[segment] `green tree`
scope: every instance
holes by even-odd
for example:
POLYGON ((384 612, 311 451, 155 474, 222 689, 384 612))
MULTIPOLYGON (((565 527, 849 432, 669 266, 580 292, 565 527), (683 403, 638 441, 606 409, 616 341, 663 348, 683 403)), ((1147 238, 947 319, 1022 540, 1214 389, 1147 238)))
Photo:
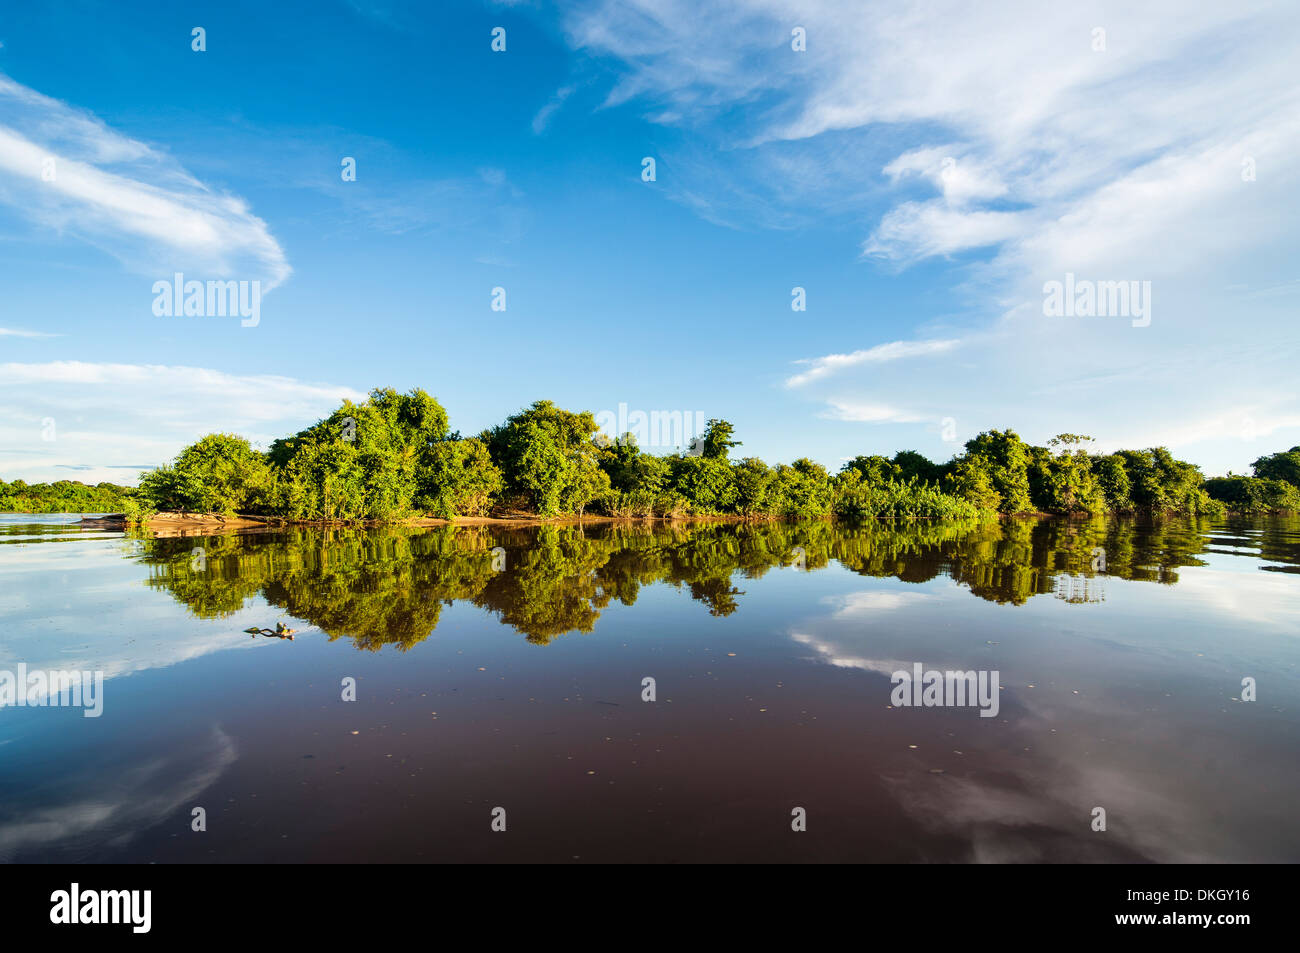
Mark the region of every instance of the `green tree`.
POLYGON ((252 448, 246 439, 232 434, 210 434, 182 450, 172 465, 159 468, 143 476, 139 490, 144 499, 153 509, 201 513, 227 513, 264 511, 270 504, 272 476, 265 456, 252 448))
POLYGON ((656 495, 663 489, 669 473, 667 462, 663 458, 642 452, 639 448, 633 434, 627 433, 620 439, 601 448, 599 458, 600 464, 609 477, 611 488, 626 493, 644 493, 656 495))
POLYGON ((1117 454, 1093 457, 1092 467, 1107 508, 1114 512, 1129 512, 1135 507, 1130 494, 1131 486, 1125 458, 1117 454))
POLYGON ((1130 480, 1130 496, 1136 508, 1154 511, 1168 511, 1195 514, 1222 510, 1222 505, 1211 499, 1204 489, 1204 480, 1201 471, 1195 465, 1174 459, 1167 448, 1157 447, 1144 450, 1119 450, 1116 455, 1122 458, 1130 480))
POLYGON ((460 516, 484 516, 489 513, 504 484, 501 472, 491 459, 486 444, 476 438, 434 442, 425 456, 418 477, 417 508, 429 515, 442 518, 460 516))
POLYGON ((979 509, 994 512, 1000 512, 1001 497, 995 486, 988 468, 981 459, 960 458, 955 462, 952 470, 945 479, 945 490, 957 498, 968 502, 979 509))
POLYGON ((447 438, 447 416, 438 402, 419 388, 402 395, 390 388, 374 390, 361 405, 346 400, 331 416, 292 437, 274 442, 268 455, 276 471, 275 497, 279 506, 295 518, 325 520, 398 519, 417 514, 416 497, 421 492, 420 470, 429 465, 434 447, 447 438))
POLYGON ((550 401, 539 401, 483 435, 492 459, 502 470, 507 490, 520 495, 541 515, 552 516, 564 513, 582 513, 586 506, 602 498, 610 489, 609 477, 600 466, 599 449, 591 440, 599 429, 591 412, 573 413, 559 408, 550 401))
MULTIPOLYGON (((961 476, 954 482, 966 488, 965 492, 983 495, 982 481, 975 477, 976 472, 982 472, 997 495, 996 509, 1000 512, 1012 514, 1032 511, 1033 505, 1030 497, 1028 471, 1029 448, 1013 430, 989 431, 981 434, 966 443, 966 453, 962 461, 964 467, 954 467, 954 476, 961 469, 961 476)), ((980 505, 980 501, 967 494, 966 498, 980 505)))
POLYGON ((907 450, 897 452, 892 459, 893 479, 905 482, 915 480, 921 483, 939 485, 945 472, 945 466, 933 462, 923 455, 914 451, 907 450))
POLYGON ((1084 443, 1091 442, 1092 438, 1073 434, 1060 434, 1047 442, 1056 452, 1043 447, 1030 447, 1028 469, 1031 501, 1039 511, 1057 513, 1095 513, 1103 511, 1106 506, 1104 491, 1092 471, 1092 459, 1082 447, 1084 443))
POLYGON ((748 516, 759 515, 773 512, 779 491, 774 492, 776 476, 773 470, 759 458, 747 457, 733 465, 734 506, 739 514, 748 516))
POLYGON ((1254 514, 1259 513, 1300 511, 1300 488, 1282 480, 1257 478, 1230 474, 1225 477, 1210 478, 1205 485, 1206 492, 1212 499, 1222 503, 1233 512, 1254 514))
POLYGON ((1296 446, 1287 451, 1259 457, 1252 465, 1253 472, 1257 478, 1279 480, 1300 487, 1300 446, 1296 446))
POLYGON ((879 484, 895 478, 896 474, 896 468, 892 461, 882 455, 859 455, 844 464, 840 471, 842 475, 851 472, 856 472, 862 481, 869 484, 879 484))
POLYGON ((707 458, 714 459, 726 459, 731 448, 741 446, 740 442, 731 440, 734 430, 733 425, 725 420, 717 419, 710 419, 707 423, 705 432, 702 437, 702 455, 707 458))
POLYGON ((737 511, 737 490, 733 468, 725 459, 719 457, 674 455, 668 458, 670 469, 669 489, 689 504, 691 512, 698 514, 731 514, 737 511))
POLYGON ((824 516, 830 512, 833 498, 833 489, 830 477, 825 468, 807 458, 800 458, 789 466, 778 465, 775 469, 771 498, 778 514, 794 518, 816 518, 824 516))

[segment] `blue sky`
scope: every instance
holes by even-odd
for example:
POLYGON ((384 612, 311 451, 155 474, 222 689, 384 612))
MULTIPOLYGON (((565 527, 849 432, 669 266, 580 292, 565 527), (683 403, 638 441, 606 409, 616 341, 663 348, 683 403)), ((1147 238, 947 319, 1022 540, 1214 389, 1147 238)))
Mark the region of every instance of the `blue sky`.
POLYGON ((0 37, 0 477, 130 481, 206 431, 232 430, 264 444, 376 386, 424 387, 447 407, 454 427, 472 434, 541 397, 578 410, 688 410, 733 421, 745 453, 776 461, 808 455, 833 468, 852 455, 911 448, 943 461, 978 431, 1009 426, 1036 443, 1062 430, 1092 434, 1100 447, 1166 445, 1210 472, 1243 471, 1256 456, 1300 443, 1296 350, 1300 90, 1293 63, 1300 19, 1287 5, 1079 4, 1055 12, 1038 3, 813 3, 557 2, 418 4, 324 0, 313 5, 44 3, 6 13, 0 37), (185 277, 261 282, 260 319, 155 316, 153 282, 185 277), (1150 281, 1150 325, 1116 317, 1046 317, 1043 285, 1071 274, 1084 281, 1150 281), (807 311, 792 311, 792 288, 806 289, 807 311), (356 159, 356 182, 341 179, 343 157, 356 159), (506 289, 506 311, 491 310, 493 288, 506 289), (644 156, 656 159, 656 181, 642 181, 644 156), (491 50, 493 28, 505 28, 506 51, 491 50), (205 29, 206 51, 192 50, 192 28, 205 29))

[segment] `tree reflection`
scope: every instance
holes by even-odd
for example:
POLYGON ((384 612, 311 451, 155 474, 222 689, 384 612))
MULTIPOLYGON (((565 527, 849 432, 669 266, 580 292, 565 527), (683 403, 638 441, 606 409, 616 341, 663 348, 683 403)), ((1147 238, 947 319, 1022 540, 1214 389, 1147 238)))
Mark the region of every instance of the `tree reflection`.
MULTIPOLYGON (((803 523, 552 525, 538 527, 328 528, 301 527, 254 535, 166 538, 139 536, 139 558, 150 566, 147 585, 167 592, 201 618, 221 618, 250 605, 256 597, 366 651, 392 645, 403 651, 429 637, 444 607, 463 600, 488 611, 538 645, 570 632, 590 632, 611 601, 632 606, 643 588, 663 583, 681 589, 715 616, 728 616, 744 608, 744 581, 786 566, 816 572, 836 563, 858 574, 921 583, 945 575, 983 600, 1019 605, 1040 594, 1086 603, 1103 599, 1105 577, 1174 585, 1179 567, 1203 565, 1201 556, 1239 535, 1255 539, 1248 524, 1193 518, 1154 520, 1095 518, 962 523, 871 523, 855 528, 823 521, 803 523), (506 554, 502 566, 493 551, 506 554)), ((1290 570, 1300 562, 1300 520, 1273 517, 1273 536, 1266 557, 1290 570)))

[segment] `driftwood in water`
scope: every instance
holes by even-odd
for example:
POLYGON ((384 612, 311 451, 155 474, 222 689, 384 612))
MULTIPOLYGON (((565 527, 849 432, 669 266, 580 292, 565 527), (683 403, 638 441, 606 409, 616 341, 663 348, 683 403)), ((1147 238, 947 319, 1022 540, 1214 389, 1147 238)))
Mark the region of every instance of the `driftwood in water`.
POLYGON ((275 630, 267 628, 250 627, 244 631, 254 637, 261 635, 267 637, 272 637, 293 640, 293 634, 297 631, 283 625, 283 623, 277 623, 275 630))

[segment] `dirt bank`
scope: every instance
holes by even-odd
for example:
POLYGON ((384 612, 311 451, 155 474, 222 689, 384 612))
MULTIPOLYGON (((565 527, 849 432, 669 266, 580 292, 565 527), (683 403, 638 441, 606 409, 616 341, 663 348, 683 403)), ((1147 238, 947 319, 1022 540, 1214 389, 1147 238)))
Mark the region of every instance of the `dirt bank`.
MULTIPOLYGON (((458 517, 454 519, 418 518, 393 521, 311 521, 249 515, 233 515, 162 512, 149 517, 142 525, 164 535, 183 535, 229 531, 244 531, 295 526, 407 526, 428 527, 454 525, 481 526, 585 525, 681 522, 770 522, 770 517, 749 518, 737 516, 640 517, 620 517, 598 516, 544 518, 524 513, 487 517, 458 517)), ((127 527, 128 523, 125 514, 108 514, 103 516, 83 519, 80 525, 84 527, 118 529, 127 527)))

